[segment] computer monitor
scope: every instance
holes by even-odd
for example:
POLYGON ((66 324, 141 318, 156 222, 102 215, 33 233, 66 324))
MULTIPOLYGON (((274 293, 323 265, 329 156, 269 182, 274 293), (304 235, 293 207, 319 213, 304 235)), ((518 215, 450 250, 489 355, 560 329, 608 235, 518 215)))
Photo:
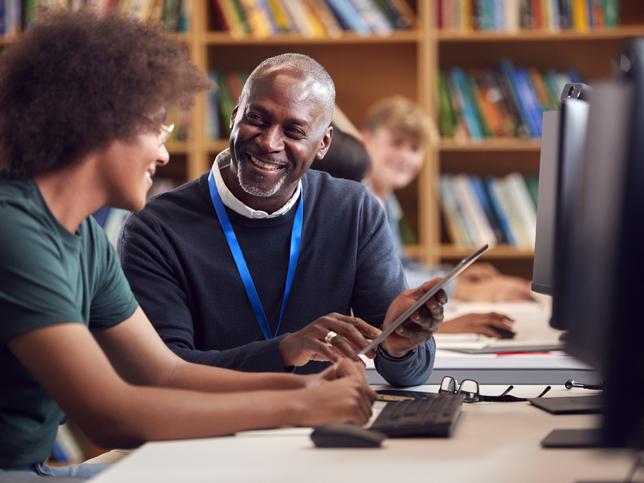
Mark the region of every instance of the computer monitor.
POLYGON ((603 403, 602 444, 609 447, 644 447, 644 352, 641 347, 644 337, 644 321, 640 301, 644 292, 644 40, 635 41, 624 58, 625 73, 615 81, 595 85, 590 94, 589 120, 577 199, 565 230, 556 232, 557 260, 564 259, 566 264, 556 263, 554 273, 554 300, 560 317, 565 320, 569 334, 566 349, 571 354, 599 370, 604 384, 603 403))
POLYGON ((554 233, 556 209, 558 169, 559 131, 560 110, 552 110, 543 112, 542 123, 542 132, 538 182, 537 215, 535 246, 533 262, 532 290, 543 294, 552 295, 552 277, 554 249, 554 233))
MULTIPOLYGON (((537 209, 537 225, 533 269, 532 287, 535 292, 553 295, 553 265, 562 262, 556 258, 555 231, 566 227, 571 214, 571 209, 579 189, 578 175, 583 153, 588 115, 587 97, 591 87, 581 83, 565 84, 561 97, 561 110, 544 111, 539 170, 539 179, 537 209)), ((553 318, 550 324, 557 328, 564 329, 563 321, 558 322, 553 318)))

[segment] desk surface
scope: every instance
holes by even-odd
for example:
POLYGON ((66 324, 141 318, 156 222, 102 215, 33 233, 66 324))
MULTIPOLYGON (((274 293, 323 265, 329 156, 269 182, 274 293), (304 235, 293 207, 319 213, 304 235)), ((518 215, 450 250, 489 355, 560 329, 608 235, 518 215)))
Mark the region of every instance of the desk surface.
MULTIPOLYGON (((315 449, 308 436, 310 429, 301 428, 243 433, 235 437, 147 444, 94 480, 98 483, 123 481, 192 482, 274 482, 285 483, 346 482, 365 481, 371 483, 398 481, 469 482, 572 482, 580 480, 621 480, 627 475, 633 460, 632 455, 625 452, 589 450, 543 450, 538 443, 553 428, 587 428, 596 421, 590 416, 553 416, 525 403, 477 403, 464 406, 464 414, 453 436, 447 439, 387 439, 381 449, 315 449)), ((489 389, 491 395, 497 389, 489 389)))
MULTIPOLYGON (((560 385, 570 378, 587 383, 598 383, 596 373, 592 369, 562 352, 503 355, 489 354, 465 354, 441 349, 440 333, 437 342, 437 353, 433 370, 428 383, 437 385, 444 376, 449 375, 458 379, 471 378, 483 384, 551 384, 560 385)), ((543 301, 539 303, 449 303, 446 307, 446 320, 469 313, 497 312, 507 314, 515 319, 516 340, 527 342, 554 342, 558 340, 560 332, 549 327, 550 309, 549 303, 543 301)), ((371 384, 385 384, 384 379, 376 372, 371 361, 368 365, 368 379, 371 384)))

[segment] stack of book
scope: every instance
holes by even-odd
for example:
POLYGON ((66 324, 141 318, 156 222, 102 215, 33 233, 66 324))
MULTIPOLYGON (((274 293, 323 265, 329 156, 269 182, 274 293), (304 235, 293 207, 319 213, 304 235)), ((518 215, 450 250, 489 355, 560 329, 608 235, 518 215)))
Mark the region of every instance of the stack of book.
POLYGON ((539 138, 541 134, 541 125, 543 110, 558 109, 560 93, 567 82, 581 82, 581 77, 573 70, 568 72, 540 71, 535 68, 515 67, 509 60, 503 59, 497 68, 471 69, 466 72, 461 67, 439 72, 439 123, 442 137, 449 138, 479 140, 490 137, 522 137, 539 138))
POLYGON ((540 30, 553 32, 564 30, 586 31, 594 29, 617 27, 619 23, 619 0, 437 0, 437 20, 440 29, 460 31, 482 31, 515 32, 526 29, 540 30))
POLYGON ((16 35, 28 28, 47 8, 62 8, 69 9, 74 11, 86 6, 90 6, 101 15, 113 10, 117 10, 125 14, 129 14, 146 21, 162 23, 168 31, 185 32, 189 30, 189 23, 191 15, 192 0, 0 0, 0 36, 7 37, 16 35))
POLYGON ((212 14, 213 28, 217 31, 227 32, 236 37, 250 36, 262 38, 277 34, 291 33, 311 37, 319 37, 340 36, 345 30, 364 35, 387 35, 398 29, 409 29, 415 24, 414 13, 404 0, 212 0, 212 14))
POLYGON ((445 223, 450 240, 454 245, 464 247, 479 246, 485 243, 492 245, 505 244, 522 249, 534 249, 536 229, 537 178, 532 176, 525 177, 517 173, 513 173, 501 178, 489 177, 485 179, 476 176, 460 175, 442 175, 440 179, 440 198, 445 223))

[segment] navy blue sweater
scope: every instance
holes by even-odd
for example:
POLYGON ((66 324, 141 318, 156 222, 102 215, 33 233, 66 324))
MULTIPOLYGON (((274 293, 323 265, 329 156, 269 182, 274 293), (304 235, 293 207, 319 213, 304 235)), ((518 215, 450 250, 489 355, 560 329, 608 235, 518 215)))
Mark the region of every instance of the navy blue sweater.
MULTIPOLYGON (((405 287, 403 272, 388 229, 383 209, 361 184, 335 179, 324 173, 309 170, 303 178, 304 218, 300 256, 293 285, 279 333, 272 340, 265 340, 250 306, 235 264, 210 200, 206 175, 151 200, 145 209, 127 220, 119 244, 123 267, 138 301, 166 344, 181 357, 191 362, 249 371, 285 371, 277 345, 286 333, 297 331, 321 316, 333 312, 355 315, 376 326, 381 326, 388 305, 405 287)), ((290 238, 295 209, 280 217, 268 219, 249 219, 227 209, 229 216, 261 300, 272 332, 276 326, 288 266, 290 238)), ((414 385, 426 382, 433 364, 434 342, 430 340, 403 359, 392 359, 380 350, 375 365, 383 377, 393 385, 414 385)), ((311 362, 297 372, 310 372, 321 370, 323 363, 311 362)))

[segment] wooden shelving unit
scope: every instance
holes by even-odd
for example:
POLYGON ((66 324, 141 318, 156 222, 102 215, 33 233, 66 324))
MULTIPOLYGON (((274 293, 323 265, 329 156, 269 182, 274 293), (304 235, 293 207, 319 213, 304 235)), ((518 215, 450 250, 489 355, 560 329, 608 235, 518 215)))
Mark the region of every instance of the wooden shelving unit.
MULTIPOLYGON (((232 36, 212 29, 210 2, 194 0, 189 32, 170 34, 186 45, 194 63, 204 70, 215 69, 222 71, 248 72, 264 58, 286 52, 300 52, 313 56, 329 70, 336 83, 338 105, 358 127, 363 123, 366 110, 373 102, 386 96, 403 95, 417 102, 436 120, 438 115, 437 74, 439 70, 459 66, 464 68, 494 65, 504 56, 516 64, 565 70, 573 67, 588 81, 609 77, 613 69, 612 61, 624 47, 628 39, 644 34, 644 3, 640 0, 620 0, 621 21, 619 27, 585 32, 569 31, 554 32, 538 31, 522 31, 515 33, 496 33, 441 31, 436 26, 435 1, 405 0, 416 17, 415 29, 395 32, 388 36, 366 36, 348 33, 336 37, 315 38, 298 35, 277 35, 266 38, 232 36)), ((452 261, 465 255, 469 250, 447 244, 441 230, 441 217, 436 184, 441 173, 465 172, 482 175, 503 175, 515 170, 525 174, 537 174, 540 143, 533 139, 489 139, 479 142, 448 140, 444 139, 428 152, 423 170, 417 181, 398 195, 411 227, 418 236, 417 244, 407 247, 408 254, 429 263, 452 261)), ((159 173, 180 180, 194 179, 208 169, 215 154, 226 148, 229 141, 208 139, 206 128, 207 95, 200 95, 193 110, 187 142, 172 142, 168 147, 172 162, 159 173)), ((500 245, 489 252, 487 258, 495 263, 513 264, 516 271, 529 276, 532 253, 500 245)), ((0 47, 12 43, 15 38, 0 38, 0 47)))
MULTIPOLYGON (((361 126, 367 107, 382 97, 399 94, 415 100, 436 120, 438 115, 436 76, 439 68, 486 66, 495 64, 504 56, 516 63, 542 68, 577 69, 587 81, 610 76, 612 67, 611 61, 623 49, 629 38, 644 35, 644 3, 639 0, 622 0, 620 6, 622 21, 617 28, 584 32, 566 31, 558 32, 522 31, 515 34, 441 31, 436 28, 435 3, 422 0, 407 0, 417 19, 415 30, 394 32, 391 36, 365 36, 350 34, 327 38, 314 38, 297 35, 283 35, 266 38, 238 37, 210 30, 211 12, 205 2, 196 2, 190 37, 191 54, 200 67, 229 71, 248 72, 264 58, 286 52, 300 52, 313 56, 329 70, 336 83, 338 104, 356 125, 361 126)), ((415 183, 398 194, 411 227, 418 234, 418 243, 406 249, 407 254, 429 263, 451 262, 467 254, 470 250, 443 243, 441 219, 436 182, 442 172, 470 172, 483 175, 503 175, 515 170, 525 174, 537 174, 540 142, 534 139, 489 139, 482 142, 460 142, 445 139, 428 152, 423 171, 415 183)), ((205 109, 206 97, 202 96, 195 111, 191 142, 197 145, 187 155, 188 173, 200 174, 208 169, 214 155, 229 145, 227 140, 213 140, 206 137, 205 109)), ((487 259, 524 276, 530 276, 532 251, 498 245, 486 255, 487 259)))

